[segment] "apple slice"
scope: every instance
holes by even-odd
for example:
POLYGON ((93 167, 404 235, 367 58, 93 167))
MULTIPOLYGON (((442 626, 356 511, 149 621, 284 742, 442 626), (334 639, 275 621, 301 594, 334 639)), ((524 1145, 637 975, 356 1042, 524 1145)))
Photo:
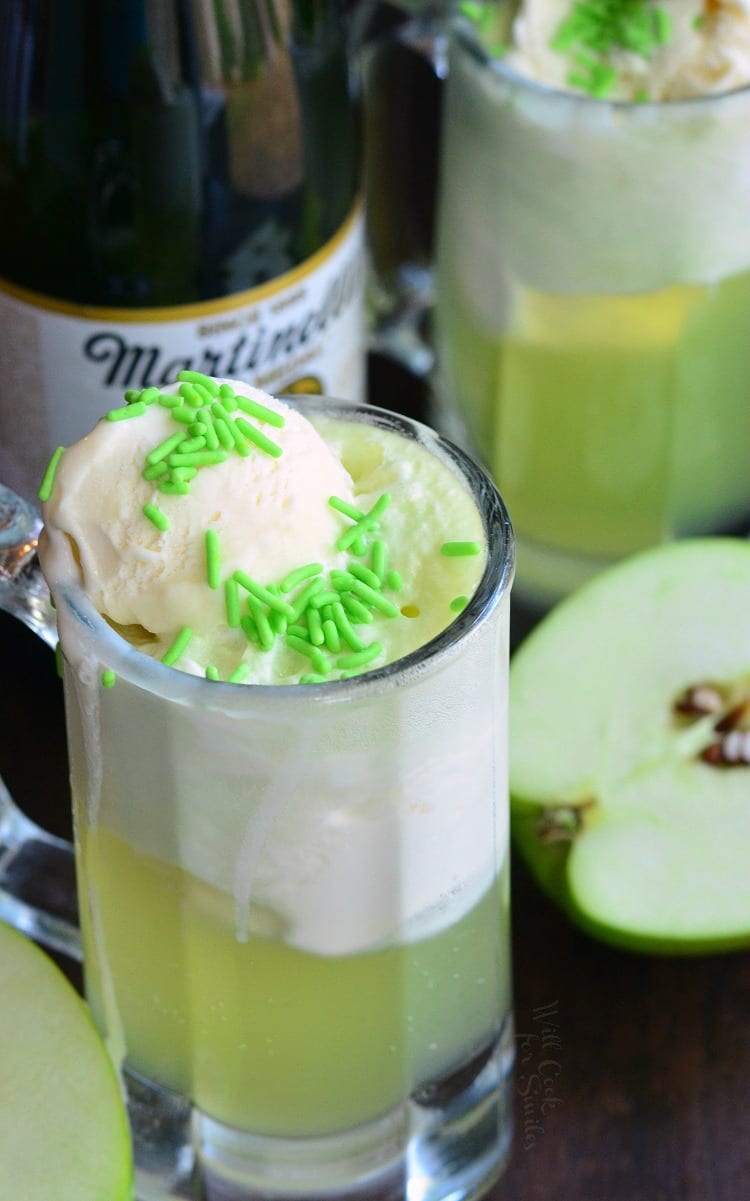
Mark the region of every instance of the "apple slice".
POLYGON ((127 1118, 115 1070, 85 1004, 50 958, 23 935, 0 922, 0 1194, 27 1201, 124 1201, 133 1196, 133 1167, 127 1118))
POLYGON ((511 793, 515 844, 541 885, 586 929, 609 942, 642 950, 679 953, 716 951, 750 945, 750 874, 747 863, 750 840, 750 543, 729 537, 685 540, 639 554, 600 574, 551 612, 521 646, 511 663, 511 793))

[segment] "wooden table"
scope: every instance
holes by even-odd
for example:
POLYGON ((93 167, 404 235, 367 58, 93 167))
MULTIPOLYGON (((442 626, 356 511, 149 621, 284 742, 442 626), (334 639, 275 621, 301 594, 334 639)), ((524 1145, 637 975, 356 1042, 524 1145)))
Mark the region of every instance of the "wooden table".
MULTIPOLYGON (((513 863, 513 946, 518 1059, 515 1086, 517 1135, 511 1165, 502 1183, 491 1194, 491 1201, 747 1201, 750 1197, 750 953, 688 959, 653 958, 610 949, 575 931, 534 886, 519 863, 513 863)), ((50 652, 20 625, 0 613, 0 768, 13 795, 29 815, 57 834, 71 836, 62 699, 50 652)), ((377 377, 378 399, 387 406, 419 412, 419 402, 407 399, 400 377, 387 370, 377 377)), ((522 633, 521 613, 515 613, 516 638, 522 633)), ((72 978, 80 983, 76 966, 68 967, 72 978)))

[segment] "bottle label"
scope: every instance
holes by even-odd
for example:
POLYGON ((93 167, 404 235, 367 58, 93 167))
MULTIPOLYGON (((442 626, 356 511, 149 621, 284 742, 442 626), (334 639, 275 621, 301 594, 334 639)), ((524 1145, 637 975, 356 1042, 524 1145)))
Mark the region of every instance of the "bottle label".
POLYGON ((84 435, 109 408, 120 406, 125 389, 168 385, 182 368, 243 380, 272 393, 323 394, 355 402, 363 401, 365 362, 363 213, 359 203, 333 238, 305 262, 260 286, 211 301, 152 309, 118 309, 77 305, 29 292, 0 279, 0 480, 27 497, 34 497, 47 460, 57 445, 67 446, 84 435))

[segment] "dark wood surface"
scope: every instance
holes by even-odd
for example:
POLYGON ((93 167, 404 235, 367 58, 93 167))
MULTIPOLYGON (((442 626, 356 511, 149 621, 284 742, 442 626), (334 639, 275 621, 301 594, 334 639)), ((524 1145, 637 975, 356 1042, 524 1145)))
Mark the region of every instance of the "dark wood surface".
MULTIPOLYGON (((519 863, 513 862, 513 944, 518 1063, 514 1087, 517 1129, 513 1156, 504 1180, 492 1192, 490 1201, 745 1201, 750 1198, 750 953, 688 959, 649 957, 610 949, 575 931, 534 886, 519 863)), ((8 787, 27 813, 55 833, 71 836, 62 699, 50 652, 21 626, 0 613, 0 765, 8 787)), ((377 376, 378 398, 386 407, 419 410, 419 398, 406 393, 400 375, 385 369, 377 376)), ((514 614, 516 637, 522 635, 522 614, 514 614)))

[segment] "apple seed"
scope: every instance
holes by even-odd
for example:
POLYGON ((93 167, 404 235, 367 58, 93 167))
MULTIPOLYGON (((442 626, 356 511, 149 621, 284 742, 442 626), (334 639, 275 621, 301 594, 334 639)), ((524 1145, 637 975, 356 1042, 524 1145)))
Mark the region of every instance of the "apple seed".
POLYGON ((725 701, 718 687, 712 684, 704 683, 689 687, 674 703, 673 708, 676 714, 689 717, 698 717, 721 711, 724 707, 725 701))
POLYGON ((535 830, 541 843, 547 845, 559 842, 573 842, 585 826, 587 819, 587 812, 596 806, 596 802, 592 797, 576 805, 546 806, 535 824, 535 830))
POLYGON ((699 683, 686 689, 672 705, 673 713, 680 719, 693 723, 704 717, 717 716, 713 724, 712 734, 719 735, 696 756, 710 766, 723 767, 750 766, 750 683, 745 679, 728 685, 705 682, 699 683))

